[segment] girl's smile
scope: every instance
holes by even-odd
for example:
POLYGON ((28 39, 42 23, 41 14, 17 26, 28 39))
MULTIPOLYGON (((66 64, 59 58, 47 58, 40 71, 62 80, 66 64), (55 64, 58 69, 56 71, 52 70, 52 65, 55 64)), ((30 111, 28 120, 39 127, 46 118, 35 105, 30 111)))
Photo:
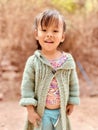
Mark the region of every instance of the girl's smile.
POLYGON ((52 44, 55 43, 51 40, 45 40, 44 42, 48 44, 52 44))

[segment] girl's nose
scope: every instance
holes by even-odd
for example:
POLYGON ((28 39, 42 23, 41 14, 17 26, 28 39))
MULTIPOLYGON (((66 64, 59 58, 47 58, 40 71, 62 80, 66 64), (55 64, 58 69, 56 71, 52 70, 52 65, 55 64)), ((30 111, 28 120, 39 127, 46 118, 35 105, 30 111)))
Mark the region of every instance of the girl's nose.
POLYGON ((52 37, 53 35, 53 33, 49 31, 48 33, 47 31, 47 37, 52 37))

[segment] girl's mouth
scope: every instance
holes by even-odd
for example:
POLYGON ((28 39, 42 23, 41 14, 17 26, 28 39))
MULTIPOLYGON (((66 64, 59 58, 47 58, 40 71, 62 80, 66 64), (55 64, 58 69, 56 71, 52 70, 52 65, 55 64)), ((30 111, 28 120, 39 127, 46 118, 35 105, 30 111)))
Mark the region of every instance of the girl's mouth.
POLYGON ((53 44, 53 41, 43 41, 48 44, 53 44))

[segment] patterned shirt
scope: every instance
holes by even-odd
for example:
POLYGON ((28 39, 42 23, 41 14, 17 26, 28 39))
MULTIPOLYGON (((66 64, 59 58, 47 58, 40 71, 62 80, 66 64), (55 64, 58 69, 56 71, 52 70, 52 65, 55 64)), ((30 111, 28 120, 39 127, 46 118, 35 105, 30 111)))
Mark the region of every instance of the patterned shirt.
MULTIPOLYGON (((50 106, 57 107, 55 106, 59 107, 60 105, 60 96, 58 84, 56 79, 55 76, 52 80, 51 85, 50 83, 50 87, 47 95, 46 102, 46 107, 50 106)), ((62 56, 58 59, 53 60, 49 60, 50 63, 55 70, 59 67, 66 61, 67 57, 66 55, 62 54, 62 56)))

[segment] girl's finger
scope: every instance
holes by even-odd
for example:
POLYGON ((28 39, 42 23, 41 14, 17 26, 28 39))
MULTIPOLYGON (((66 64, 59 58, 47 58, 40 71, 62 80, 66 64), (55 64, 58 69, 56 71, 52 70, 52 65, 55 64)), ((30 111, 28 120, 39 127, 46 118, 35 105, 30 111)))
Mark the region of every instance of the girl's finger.
POLYGON ((34 127, 38 127, 37 120, 34 124, 34 127))

